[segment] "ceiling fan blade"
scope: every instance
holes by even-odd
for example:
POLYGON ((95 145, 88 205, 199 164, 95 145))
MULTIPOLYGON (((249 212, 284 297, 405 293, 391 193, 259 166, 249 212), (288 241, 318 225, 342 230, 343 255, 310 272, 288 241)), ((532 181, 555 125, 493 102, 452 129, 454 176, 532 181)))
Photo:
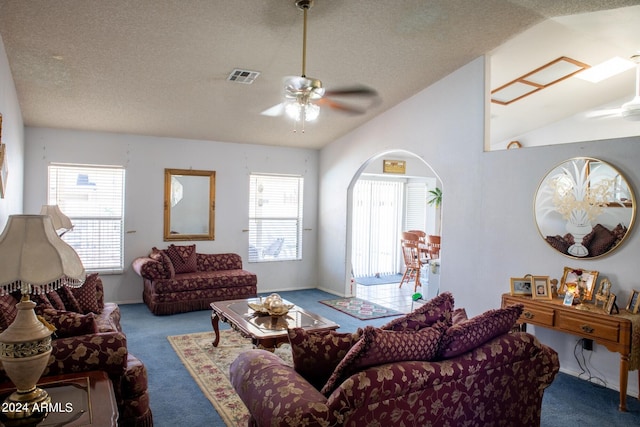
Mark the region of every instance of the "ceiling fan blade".
POLYGON ((335 96, 339 97, 344 96, 356 96, 373 97, 378 96, 377 91, 371 88, 364 86, 354 86, 356 87, 338 89, 330 90, 325 90, 325 96, 335 96))
POLYGON ((621 117, 621 108, 614 108, 612 109, 604 109, 587 112, 584 116, 588 119, 606 118, 613 117, 621 117))
POLYGON ((325 97, 315 102, 318 106, 326 106, 332 109, 351 114, 356 115, 360 115, 366 113, 366 108, 350 105, 332 100, 326 97, 325 97))
POLYGON ((285 106, 284 103, 279 103, 281 104, 278 104, 268 108, 260 113, 262 115, 273 117, 277 117, 283 115, 285 110, 285 106))

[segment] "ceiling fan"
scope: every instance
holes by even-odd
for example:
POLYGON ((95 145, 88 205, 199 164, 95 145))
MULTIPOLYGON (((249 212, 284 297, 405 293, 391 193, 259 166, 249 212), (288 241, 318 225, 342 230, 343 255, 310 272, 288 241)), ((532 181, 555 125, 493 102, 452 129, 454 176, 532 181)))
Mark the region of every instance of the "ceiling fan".
POLYGON ((284 78, 284 102, 264 110, 261 114, 269 116, 279 116, 285 114, 296 122, 303 122, 302 132, 304 132, 304 122, 316 120, 322 105, 338 111, 350 114, 362 114, 379 100, 376 91, 363 85, 336 90, 325 90, 320 80, 306 76, 307 13, 314 4, 314 0, 294 0, 295 6, 303 11, 303 35, 302 58, 302 72, 300 76, 289 76, 284 78), (346 102, 347 97, 355 102, 346 102))
POLYGON ((636 73, 634 98, 628 102, 624 103, 621 107, 618 108, 601 110, 586 114, 588 118, 598 118, 621 117, 626 120, 633 121, 640 121, 640 54, 636 54, 631 57, 630 60, 636 63, 635 71, 636 73))

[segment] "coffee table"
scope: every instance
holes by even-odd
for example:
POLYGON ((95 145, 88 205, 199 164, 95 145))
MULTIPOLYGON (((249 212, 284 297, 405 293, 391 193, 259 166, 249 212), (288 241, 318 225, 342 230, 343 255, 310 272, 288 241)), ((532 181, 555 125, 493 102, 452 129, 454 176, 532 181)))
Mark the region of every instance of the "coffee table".
MULTIPOLYGON (((321 316, 294 305, 286 315, 274 317, 257 313, 249 307, 249 303, 260 303, 260 298, 243 299, 212 302, 210 306, 212 310, 211 321, 215 336, 213 343, 214 347, 218 346, 220 340, 219 327, 219 320, 227 323, 246 337, 250 338, 255 346, 263 349, 272 350, 284 343, 288 342, 287 329, 299 327, 309 331, 326 330, 334 330, 339 328, 338 324, 321 316)), ((288 301, 283 300, 284 304, 292 304, 288 301)))

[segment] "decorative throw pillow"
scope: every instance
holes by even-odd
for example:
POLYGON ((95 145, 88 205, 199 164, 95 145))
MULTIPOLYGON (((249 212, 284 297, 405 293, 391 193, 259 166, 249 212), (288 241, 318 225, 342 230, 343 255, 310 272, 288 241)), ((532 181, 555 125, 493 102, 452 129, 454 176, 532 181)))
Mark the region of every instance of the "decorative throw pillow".
POLYGON ((61 338, 89 334, 94 334, 98 332, 98 329, 94 313, 83 314, 67 311, 51 309, 47 309, 43 311, 42 316, 45 320, 56 328, 55 334, 57 338, 61 338))
POLYGON ((454 299, 451 293, 445 292, 427 302, 412 312, 402 317, 394 319, 380 328, 384 330, 394 330, 396 331, 411 330, 415 331, 432 325, 438 322, 443 322, 451 326, 452 318, 452 312, 454 304, 454 299))
POLYGON ((622 240, 625 236, 627 232, 627 227, 620 223, 611 231, 615 235, 616 243, 622 240))
POLYGON ((171 260, 167 254, 166 251, 157 249, 156 247, 153 247, 149 257, 157 261, 161 262, 164 268, 168 275, 169 276, 164 278, 171 278, 171 279, 175 277, 175 271, 171 260))
POLYGON ((176 274, 193 272, 197 271, 197 266, 196 245, 178 246, 171 244, 166 251, 166 252, 170 259, 176 274))
POLYGON ((568 248, 571 244, 568 242, 562 237, 558 235, 555 236, 548 236, 547 235, 546 240, 553 248, 562 253, 567 253, 568 248))
POLYGON ((61 286, 57 291, 58 294, 63 302, 64 302, 65 310, 74 312, 78 313, 82 313, 80 305, 71 290, 65 286, 61 286))
POLYGON ((77 301, 82 314, 93 313, 99 314, 102 312, 102 308, 98 304, 97 298, 96 283, 99 280, 98 273, 93 273, 87 275, 82 286, 78 288, 71 288, 71 291, 77 301))
POLYGON ((288 330, 289 341, 291 346, 294 369, 313 386, 319 390, 326 383, 338 364, 345 356, 352 347, 360 338, 361 329, 354 333, 339 333, 335 331, 307 331, 302 328, 293 328, 288 330))
POLYGON ((0 331, 6 329, 14 321, 17 314, 17 310, 16 305, 19 302, 10 294, 7 294, 0 296, 0 331))
POLYGON ((170 273, 165 267, 163 261, 155 260, 149 257, 138 257, 132 262, 132 266, 134 270, 144 278, 152 281, 160 279, 166 279, 170 278, 170 273))
POLYGON ((37 314, 41 314, 45 309, 49 309, 53 308, 53 306, 47 297, 45 293, 39 294, 30 294, 29 296, 31 301, 32 301, 37 305, 34 309, 37 314))
POLYGON ((588 235, 592 235, 592 239, 590 240, 588 244, 583 242, 584 245, 588 247, 590 256, 598 256, 603 254, 607 252, 611 247, 616 240, 615 234, 600 224, 596 224, 593 228, 592 232, 588 235))
POLYGON ((443 337, 439 357, 446 359, 454 357, 467 352, 477 347, 498 336, 510 331, 522 312, 524 307, 521 303, 504 308, 493 309, 466 321, 454 325, 448 328, 443 337))
POLYGON ((411 330, 402 331, 384 330, 370 326, 365 327, 362 333, 362 337, 351 349, 338 365, 321 391, 325 396, 329 396, 345 379, 362 369, 382 364, 412 360, 421 360, 425 361, 432 360, 437 354, 440 347, 440 342, 447 325, 443 322, 438 322, 431 327, 425 327, 416 332, 411 330))
POLYGON ((52 290, 46 294, 50 302, 54 309, 59 310, 65 310, 64 302, 57 292, 58 291, 52 290))
POLYGON ((452 316, 452 324, 456 324, 468 320, 468 317, 465 309, 463 308, 458 308, 453 311, 452 316))

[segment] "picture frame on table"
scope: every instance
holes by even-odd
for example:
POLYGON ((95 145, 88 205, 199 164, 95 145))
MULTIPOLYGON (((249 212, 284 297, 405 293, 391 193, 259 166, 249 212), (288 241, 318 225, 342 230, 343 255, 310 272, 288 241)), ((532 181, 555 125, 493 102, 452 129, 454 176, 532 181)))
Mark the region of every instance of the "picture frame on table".
POLYGON ((634 314, 638 313, 640 309, 640 291, 634 289, 631 294, 627 305, 626 310, 634 314))
POLYGON ((532 299, 553 299, 550 280, 550 276, 532 276, 532 299))
POLYGON ((584 302, 590 301, 593 297, 597 279, 599 272, 597 271, 568 267, 564 267, 564 271, 558 291, 559 296, 567 293, 568 284, 574 283, 577 286, 579 280, 584 283, 585 291, 582 303, 584 302))
POLYGON ((605 312, 610 315, 614 313, 618 313, 618 309, 616 303, 616 295, 612 293, 610 293, 606 302, 605 301, 604 310, 605 312))
POLYGON ((511 295, 515 296, 517 295, 530 296, 532 295, 532 291, 531 276, 527 277, 517 278, 510 278, 511 291, 511 295))
POLYGON ((570 292, 566 292, 563 299, 563 305, 568 306, 569 306, 573 305, 573 301, 575 296, 574 294, 570 292))

